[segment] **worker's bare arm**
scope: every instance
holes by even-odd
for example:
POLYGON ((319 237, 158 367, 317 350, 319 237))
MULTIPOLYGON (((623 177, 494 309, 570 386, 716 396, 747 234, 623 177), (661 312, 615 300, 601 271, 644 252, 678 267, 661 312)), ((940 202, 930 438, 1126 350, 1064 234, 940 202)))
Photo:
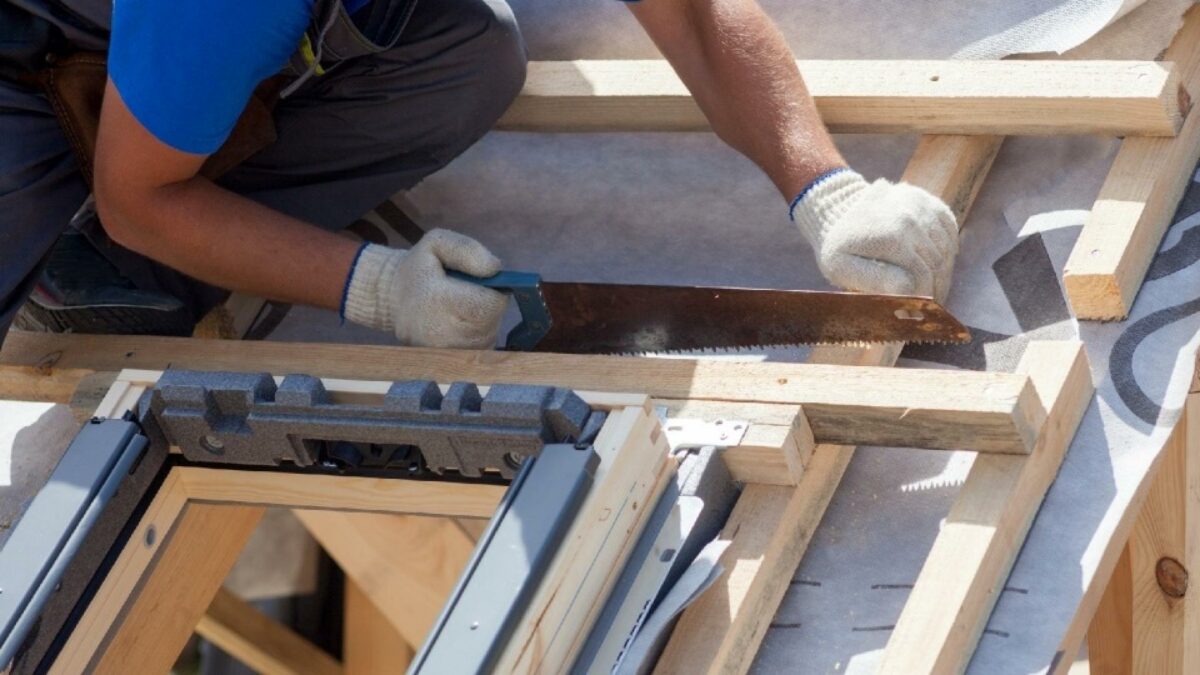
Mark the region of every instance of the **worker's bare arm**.
POLYGON ((226 190, 197 175, 206 156, 183 153, 160 142, 136 120, 110 80, 106 90, 97 145, 95 165, 95 192, 98 209, 107 232, 118 243, 199 279, 226 288, 284 301, 337 309, 358 244, 350 240, 285 215, 226 190))
POLYGON ((754 0, 641 0, 628 6, 684 81, 720 137, 760 166, 770 177, 787 201, 793 198, 819 175, 845 164, 820 119, 782 34, 754 0))

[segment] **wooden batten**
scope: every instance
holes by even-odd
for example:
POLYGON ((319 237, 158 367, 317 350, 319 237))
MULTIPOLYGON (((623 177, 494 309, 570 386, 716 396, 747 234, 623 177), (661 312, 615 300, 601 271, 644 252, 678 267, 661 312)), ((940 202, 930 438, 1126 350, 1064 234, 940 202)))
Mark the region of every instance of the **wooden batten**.
POLYGON ((883 368, 849 368, 822 364, 734 363, 697 360, 488 352, 349 345, 319 345, 108 336, 45 336, 26 343, 17 332, 8 338, 0 362, 20 366, 28 359, 39 361, 52 349, 66 368, 72 360, 89 361, 95 369, 136 368, 148 365, 276 372, 304 372, 323 377, 342 378, 369 372, 375 378, 401 379, 437 377, 440 381, 469 381, 484 385, 500 382, 567 386, 583 392, 643 392, 655 398, 802 406, 817 442, 945 449, 966 449, 1007 454, 1028 454, 1045 412, 1026 376, 1005 373, 883 368))
MULTIPOLYGON (((984 135, 1093 134, 1144 136, 1174 136, 1185 113, 1179 94, 1179 80, 1171 64, 1148 61, 865 61, 813 60, 796 62, 827 126, 836 133, 903 133, 984 135)), ((607 61, 549 61, 529 63, 525 88, 497 125, 503 130, 533 131, 704 131, 710 126, 683 83, 664 60, 611 60, 607 61)))
MULTIPOLYGON (((1186 188, 1192 181, 1194 169, 1200 156, 1200 114, 1189 114, 1176 138, 1128 138, 1124 139, 1065 266, 1064 284, 1069 303, 1077 318, 1095 320, 1118 320, 1127 317, 1151 262, 1173 217, 1186 188)), ((1164 57, 1177 63, 1183 83, 1194 101, 1200 94, 1200 8, 1192 8, 1185 17, 1185 22, 1164 57)))

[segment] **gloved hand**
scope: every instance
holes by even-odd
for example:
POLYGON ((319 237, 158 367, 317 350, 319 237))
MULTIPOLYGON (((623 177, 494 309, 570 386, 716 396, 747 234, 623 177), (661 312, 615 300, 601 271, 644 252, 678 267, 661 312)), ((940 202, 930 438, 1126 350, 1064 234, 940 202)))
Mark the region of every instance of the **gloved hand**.
POLYGON ((501 262, 480 243, 464 235, 441 229, 429 231, 410 251, 369 244, 361 251, 352 270, 343 305, 343 318, 379 330, 392 330, 401 343, 406 345, 452 348, 488 348, 494 345, 498 329, 507 305, 507 297, 502 293, 447 276, 446 268, 476 276, 488 277, 500 272, 501 262))
POLYGON ((904 183, 895 184, 882 179, 869 184, 857 173, 847 169, 823 176, 796 199, 792 207, 792 217, 815 251, 820 270, 832 284, 861 292, 928 295, 943 301, 949 291, 954 261, 958 248, 958 229, 954 216, 945 203, 923 189, 904 183))

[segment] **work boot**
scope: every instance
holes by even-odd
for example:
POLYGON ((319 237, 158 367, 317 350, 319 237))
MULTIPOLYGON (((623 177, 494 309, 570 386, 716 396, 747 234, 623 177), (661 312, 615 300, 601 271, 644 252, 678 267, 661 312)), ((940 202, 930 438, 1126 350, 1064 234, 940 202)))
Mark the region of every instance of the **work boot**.
POLYGON ((60 237, 49 254, 36 286, 28 301, 18 314, 17 323, 19 327, 55 332, 118 334, 190 335, 193 324, 192 315, 178 298, 163 292, 141 290, 125 277, 78 231, 68 228, 60 237))

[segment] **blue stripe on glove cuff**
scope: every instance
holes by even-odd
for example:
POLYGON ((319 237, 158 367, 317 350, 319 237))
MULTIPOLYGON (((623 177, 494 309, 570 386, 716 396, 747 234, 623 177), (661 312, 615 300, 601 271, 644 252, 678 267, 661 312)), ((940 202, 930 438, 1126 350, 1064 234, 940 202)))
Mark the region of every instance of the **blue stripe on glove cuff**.
POLYGON ((347 300, 351 283, 359 260, 362 254, 371 242, 364 241, 355 254, 344 284, 339 310, 339 316, 341 321, 341 325, 344 325, 346 321, 345 313, 347 300))
POLYGON ((840 167, 828 171, 820 175, 801 191, 790 203, 788 213, 790 221, 795 222, 795 218, 794 214, 797 206, 806 195, 815 187, 830 178, 838 174, 845 172, 852 171, 849 167, 840 167))

